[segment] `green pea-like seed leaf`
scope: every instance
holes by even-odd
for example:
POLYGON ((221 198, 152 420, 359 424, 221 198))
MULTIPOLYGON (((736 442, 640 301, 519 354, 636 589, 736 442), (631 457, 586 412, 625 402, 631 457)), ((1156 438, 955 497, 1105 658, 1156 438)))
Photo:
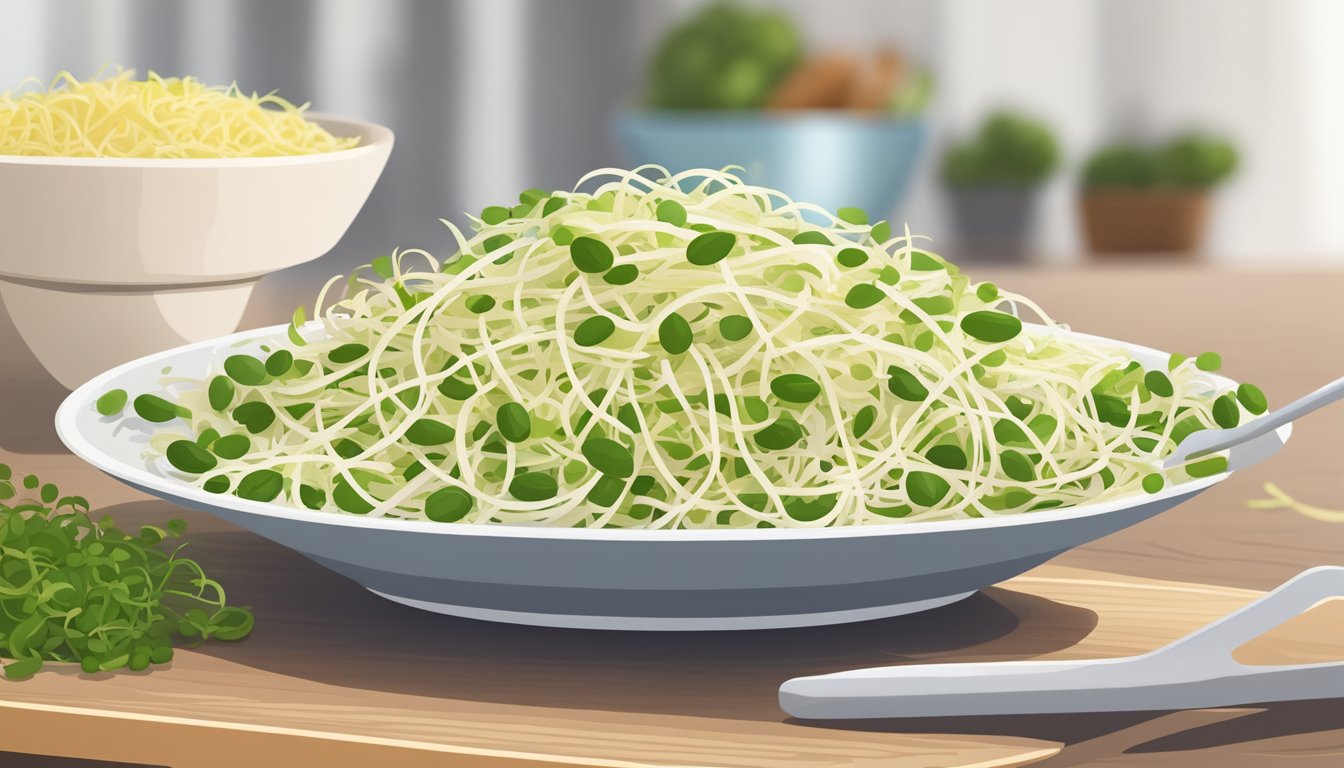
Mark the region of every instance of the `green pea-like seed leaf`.
POLYGON ((743 315, 729 315, 719 320, 719 332, 728 341, 738 341, 750 335, 753 329, 753 323, 749 318, 743 315))
POLYGON ((847 223, 858 225, 866 225, 869 221, 869 217, 866 211, 857 207, 841 207, 836 212, 837 218, 847 223))
POLYGON ((994 283, 986 282, 977 286, 976 291, 976 296, 982 301, 988 303, 996 301, 999 296, 999 289, 994 283))
POLYGON ((1228 467, 1228 459, 1220 455, 1196 461, 1185 465, 1183 469, 1193 478, 1208 477, 1225 472, 1228 467))
POLYGON ((366 514, 374 509, 374 505, 370 503, 355 490, 344 477, 340 477, 333 486, 332 495, 332 501, 340 509, 351 514, 366 514))
POLYGON ((929 472, 916 470, 906 474, 903 481, 907 497, 915 504, 924 507, 932 507, 942 501, 950 490, 950 484, 940 476, 929 472))
POLYGON ((928 315, 939 315, 951 313, 955 307, 955 303, 950 295, 943 294, 939 295, 916 298, 911 302, 928 315))
POLYGON ((706 266, 714 264, 727 257, 736 243, 736 235, 730 232, 712 231, 699 235, 688 244, 686 251, 686 258, 689 263, 699 266, 706 266))
POLYGON ((394 273, 392 258, 388 255, 382 255, 373 259, 369 267, 377 276, 385 280, 391 279, 394 273))
POLYGON ((574 334, 574 340, 577 345, 584 347, 592 347, 602 343, 614 333, 615 329, 614 321, 604 315, 598 315, 582 321, 576 328, 574 334))
POLYGON ((600 507, 609 508, 615 505, 620 499, 625 489, 625 484, 621 479, 604 475, 597 480, 586 496, 586 500, 600 507))
POLYGON ((451 442, 455 436, 455 430, 449 425, 437 420, 428 418, 420 418, 413 422, 405 433, 405 438, 413 444, 423 446, 441 445, 451 442))
POLYGON ((267 403, 259 401, 250 401, 242 404, 235 408, 232 414, 234 421, 242 425, 252 434, 258 434, 264 431, 272 425, 276 418, 275 412, 267 403))
POLYGON ((639 276, 639 270, 637 266, 633 264, 622 264, 614 267, 603 275, 603 281, 609 284, 621 286, 633 283, 639 276))
POLYGON ((792 403, 804 404, 810 402, 820 395, 821 388, 818 382, 810 377, 803 374, 792 373, 779 375, 770 382, 770 391, 781 400, 792 403))
POLYGON ((326 504, 326 493, 321 489, 308 484, 301 484, 299 490, 300 500, 304 507, 313 510, 319 510, 326 504))
POLYGON ((743 410, 751 423, 760 423, 769 418, 769 407, 761 398, 754 396, 748 396, 743 399, 743 410))
POLYGON ((462 488, 454 487, 445 487, 434 492, 427 497, 424 504, 424 510, 426 517, 435 522, 448 523, 456 522, 464 518, 471 510, 474 504, 474 499, 471 494, 462 488))
POLYGON ((1248 412, 1254 415, 1264 414, 1268 408, 1268 401, 1264 392, 1257 386, 1246 383, 1241 383, 1236 390, 1236 398, 1248 412))
POLYGON ((111 416, 120 413, 124 408, 128 401, 128 393, 123 389, 111 389, 99 397, 95 403, 95 408, 98 413, 104 416, 111 416))
POLYGON ((800 245, 824 245, 828 246, 833 243, 823 232, 813 230, 798 233, 792 239, 792 243, 800 245))
POLYGON ((206 480, 202 486, 204 490, 211 493, 220 494, 227 492, 230 487, 230 482, 228 478, 222 475, 217 475, 206 480))
POLYGON ((840 251, 836 258, 839 264, 847 268, 855 268, 860 266, 867 262, 869 258, 867 252, 859 248, 850 247, 840 251))
POLYGON ((181 415, 178 406, 158 396, 149 394, 144 394, 135 398, 133 402, 133 408, 137 415, 148 421, 156 423, 168 422, 181 415))
POLYGON ((1031 418, 1028 422, 1028 427, 1031 432, 1044 442, 1057 430, 1059 424, 1057 418, 1049 414, 1043 413, 1031 418))
POLYGON ((856 439, 860 439, 872 428, 877 416, 877 411, 876 407, 872 405, 862 407, 855 416, 852 424, 853 434, 856 439))
POLYGON ((901 367, 893 365, 888 367, 888 388, 891 393, 904 400, 915 402, 921 402, 929 396, 929 390, 913 373, 901 367))
POLYGON ((171 465, 181 471, 193 474, 201 474, 214 468, 217 464, 216 457, 195 442, 188 440, 178 440, 169 444, 165 450, 165 457, 171 465))
POLYGON ((468 310, 475 314, 483 314, 493 309, 496 304, 495 298, 491 296, 483 294, 469 296, 464 303, 468 310))
POLYGON ((220 437, 220 433, 214 427, 208 427, 200 432, 196 439, 196 443, 203 448, 210 448, 213 442, 220 437))
POLYGON ((586 273, 602 273, 612 268, 614 261, 613 253, 607 244, 593 237, 585 236, 580 236, 573 239, 569 246, 571 259, 579 270, 586 273))
POLYGON ((1123 427, 1127 425, 1131 415, 1130 409, 1127 403, 1120 398, 1093 392, 1092 395, 1098 420, 1119 427, 1123 427))
POLYGON ((1031 402, 1021 397, 1014 395, 1005 399, 1005 404, 1010 414, 1020 420, 1025 420, 1033 410, 1033 406, 1031 402))
POLYGON ((222 412, 232 404, 235 394, 235 388, 233 382, 227 375, 217 375, 211 379, 207 389, 208 402, 213 410, 222 412))
POLYGON ((753 438, 758 446, 767 450, 784 450, 790 448, 801 440, 803 433, 801 425, 791 417, 786 415, 778 418, 770 424, 754 433, 753 438))
POLYGON ((453 400, 464 401, 472 397, 477 391, 477 387, 471 380, 451 376, 441 381, 437 388, 440 393, 453 400))
POLYGON ((239 497, 260 502, 269 502, 275 499, 283 490, 283 476, 278 472, 268 469, 259 469, 249 473, 241 479, 235 492, 239 497))
POLYGON ((278 350, 267 357, 264 365, 264 369, 266 374, 272 377, 278 377, 283 375, 289 371, 293 365, 294 361, 293 354, 287 350, 278 350))
POLYGON ((683 442, 669 441, 660 441, 658 444, 669 458, 678 461, 685 461, 689 459, 694 455, 695 451, 689 444, 683 442))
POLYGON ((1144 385, 1151 393, 1160 397, 1170 397, 1175 393, 1171 380, 1163 371, 1151 370, 1145 373, 1144 380, 1144 385))
POLYGON ((1196 368, 1202 371, 1211 372, 1216 371, 1221 368, 1222 362, 1221 356, 1217 353, 1213 352, 1205 352, 1198 355, 1195 360, 1196 368))
POLYGON ((1145 492, 1152 494, 1160 492, 1165 485, 1165 479, 1161 474, 1151 473, 1144 476, 1141 482, 1143 488, 1145 492))
POLYGON ((1235 395, 1231 393, 1226 393, 1215 400, 1212 407, 1212 414, 1216 423, 1223 429, 1230 429, 1238 425, 1240 418, 1240 413, 1235 395))
POLYGON ((1001 348, 995 350, 984 356, 981 360, 982 364, 987 367, 995 367, 1001 365, 1007 361, 1007 352, 1001 348))
POLYGON ((542 210, 542 216, 547 217, 557 212, 562 209, 567 205, 567 201, 563 198, 557 195, 547 200, 542 210))
POLYGON ((616 441, 607 438, 591 437, 584 442, 581 448, 582 455, 592 467, 607 476, 622 479, 630 477, 634 472, 633 456, 628 448, 616 441))
POLYGON ((844 300, 846 305, 854 309, 865 309, 875 305, 886 298, 886 294, 876 285, 864 283, 853 286, 848 291, 844 300))
POLYGON ((643 431, 634 407, 631 403, 625 403, 620 406, 617 411, 617 420, 627 427, 631 432, 637 434, 643 431))
POLYGON ((328 358, 332 363, 341 364, 346 364, 357 361, 367 355, 369 350, 366 345, 352 342, 341 345, 331 350, 328 354, 328 358))
POLYGON ((833 510, 838 501, 838 494, 828 494, 818 497, 812 498, 785 496, 782 500, 785 512, 790 518, 802 522, 812 522, 823 518, 833 510))
POLYGON ((558 491, 557 481, 549 474, 537 471, 527 471, 515 476, 509 485, 509 492, 516 498, 522 501, 531 502, 544 501, 555 497, 558 491))
POLYGON ((489 206, 482 210, 480 217, 485 224, 491 225, 495 225, 505 222, 510 216, 510 210, 504 206, 489 206))
POLYGON ((872 227, 871 233, 872 239, 878 243, 883 243, 891 239, 892 233, 890 223, 886 221, 880 221, 872 227))
POLYGON ((960 470, 965 470, 969 464, 965 451, 957 445, 944 444, 935 446, 929 449, 925 455, 929 462, 945 469, 960 470))
POLYGON ((916 250, 911 252, 910 256, 912 269, 916 271, 936 271, 946 269, 946 263, 925 252, 916 250))
POLYGON ((967 314, 961 319, 960 326, 965 333, 981 341, 992 343, 1004 342, 1012 339, 1021 333, 1023 327, 1020 319, 1007 313, 990 310, 979 310, 967 314))
POLYGON ((687 219, 687 213, 684 207, 679 203, 673 200, 663 200, 657 205, 656 212, 656 216, 658 220, 672 225, 677 227, 681 227, 685 226, 687 219))
POLYGON ((1035 479, 1035 469, 1029 458, 1021 452, 1013 450, 1007 450, 1000 453, 1000 463, 1005 473, 1009 478, 1021 482, 1029 482, 1035 479))
POLYGON ((666 352, 673 355, 678 355, 687 351, 693 343, 694 335, 690 325, 682 316, 674 312, 666 317, 660 324, 658 330, 659 343, 666 352))
POLYGON ((511 442, 518 443, 525 441, 531 436, 532 427, 530 415, 523 406, 515 402, 511 402, 498 407, 496 414, 496 423, 500 433, 505 439, 511 442))
POLYGON ((246 386, 255 386, 265 382, 267 375, 264 364, 256 358, 249 355, 238 354, 229 356, 223 364, 224 371, 233 381, 246 386))

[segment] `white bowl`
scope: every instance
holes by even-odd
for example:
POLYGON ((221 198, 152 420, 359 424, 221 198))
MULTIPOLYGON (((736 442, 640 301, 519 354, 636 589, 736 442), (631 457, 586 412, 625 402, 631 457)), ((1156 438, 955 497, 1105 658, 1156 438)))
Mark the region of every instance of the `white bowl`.
POLYGON ((253 287, 263 275, 320 257, 337 243, 364 204, 387 161, 395 139, 388 128, 368 123, 316 116, 312 119, 337 136, 359 136, 357 147, 329 153, 265 158, 143 159, 0 156, 0 227, 6 234, 0 245, 0 294, 25 342, 56 379, 70 388, 117 363, 180 344, 217 337, 235 331, 253 287))
MULTIPOLYGON (((1147 519, 1194 496, 1229 476, 1225 474, 1173 485, 1158 493, 996 518, 829 528, 689 530, 585 529, 421 522, 314 511, 208 493, 162 473, 145 449, 153 426, 136 418, 101 418, 94 401, 108 389, 123 388, 133 395, 161 391, 162 369, 171 366, 171 375, 204 378, 230 354, 284 342, 286 326, 276 326, 162 352, 108 371, 73 392, 58 409, 55 428, 66 446, 85 461, 136 488, 187 507, 209 512, 297 551, 382 596, 418 608, 479 619, 548 626, 624 630, 738 630, 832 624, 894 616, 948 604, 1024 572, 1062 552, 1147 519)), ((1146 365, 1164 365, 1169 355, 1146 348, 1074 333, 1077 338, 1127 349, 1146 365)), ((1247 447, 1258 459, 1272 454, 1291 434, 1287 426, 1247 447)), ((314 339, 321 326, 309 324, 304 335, 314 339)))

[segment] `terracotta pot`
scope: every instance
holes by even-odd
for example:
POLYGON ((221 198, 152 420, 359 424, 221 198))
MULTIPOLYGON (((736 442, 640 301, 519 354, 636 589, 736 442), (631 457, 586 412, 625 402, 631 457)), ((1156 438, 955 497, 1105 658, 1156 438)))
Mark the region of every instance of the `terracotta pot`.
POLYGON ((1191 254, 1198 250, 1204 238, 1208 216, 1209 196, 1205 191, 1146 191, 1109 190, 1085 192, 1082 199, 1083 218, 1091 251, 1096 254, 1155 253, 1161 252, 1191 254))

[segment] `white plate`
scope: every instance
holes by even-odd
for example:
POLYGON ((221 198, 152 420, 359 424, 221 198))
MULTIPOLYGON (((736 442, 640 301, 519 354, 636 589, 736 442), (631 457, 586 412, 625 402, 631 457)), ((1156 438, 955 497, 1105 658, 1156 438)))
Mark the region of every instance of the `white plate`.
MULTIPOLYGON (((582 529, 420 522, 313 511, 208 493, 157 471, 145 454, 150 425, 133 418, 103 418, 93 408, 98 396, 116 387, 134 394, 161 391, 162 369, 171 367, 172 375, 204 378, 228 355, 284 340, 286 326, 274 326, 162 352, 115 368, 84 384, 65 400, 56 416, 57 433, 71 451, 98 468, 136 488, 190 508, 206 511, 297 551, 386 598, 423 609, 473 618, 547 626, 631 630, 735 630, 820 625, 889 617, 945 605, 1021 573, 1066 550, 1138 523, 1190 498, 1229 476, 1225 474, 1170 486, 1161 492, 998 518, 815 529, 641 530, 582 529)), ((1125 349, 1146 365, 1165 365, 1165 352, 1074 333, 1073 337, 1125 349)), ((1274 453, 1290 435, 1288 426, 1250 446, 1258 458, 1274 453)))

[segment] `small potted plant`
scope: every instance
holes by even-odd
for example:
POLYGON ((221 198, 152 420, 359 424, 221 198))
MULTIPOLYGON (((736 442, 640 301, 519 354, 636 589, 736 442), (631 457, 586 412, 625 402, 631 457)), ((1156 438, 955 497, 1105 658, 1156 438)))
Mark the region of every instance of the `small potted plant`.
POLYGON ((923 112, 932 91, 932 78, 893 48, 807 53, 800 31, 788 16, 775 10, 730 2, 709 3, 669 29, 651 55, 644 103, 622 114, 616 127, 633 165, 658 164, 674 172, 697 168, 741 167, 744 179, 833 210, 843 207, 862 208, 876 221, 891 214, 913 174, 924 136, 923 112))
POLYGON ((1040 186, 1056 168, 1059 160, 1058 146, 1052 133, 1044 123, 1024 115, 1003 111, 990 115, 971 139, 952 146, 943 157, 942 177, 950 192, 951 210, 962 259, 972 261, 1015 262, 1024 260, 1040 186))
POLYGON ((1205 234, 1211 189, 1226 179, 1237 168, 1238 154, 1229 143, 1206 135, 1192 134, 1179 137, 1159 149, 1125 144, 1107 146, 1093 155, 1084 169, 1082 207, 1088 241, 1094 254, 1193 253, 1200 248, 1205 234))

